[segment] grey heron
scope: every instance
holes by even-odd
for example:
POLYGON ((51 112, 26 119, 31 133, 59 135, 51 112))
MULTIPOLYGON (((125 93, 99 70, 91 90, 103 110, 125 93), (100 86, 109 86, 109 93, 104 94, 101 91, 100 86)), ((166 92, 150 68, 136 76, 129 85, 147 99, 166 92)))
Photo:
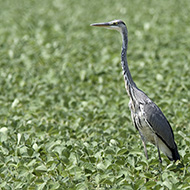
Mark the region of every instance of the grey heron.
POLYGON ((122 39, 121 63, 123 72, 126 90, 130 98, 129 106, 131 113, 131 117, 134 124, 139 133, 143 143, 146 158, 148 159, 147 149, 146 146, 146 142, 150 142, 157 147, 159 159, 160 163, 162 163, 161 155, 160 154, 160 150, 167 156, 169 160, 174 161, 180 160, 180 155, 179 155, 177 146, 174 140, 174 135, 170 124, 160 109, 143 91, 138 88, 132 78, 131 74, 129 70, 127 59, 128 35, 128 31, 126 26, 124 22, 120 20, 116 20, 108 22, 102 23, 97 23, 91 24, 91 26, 102 27, 119 31, 121 33, 122 39))

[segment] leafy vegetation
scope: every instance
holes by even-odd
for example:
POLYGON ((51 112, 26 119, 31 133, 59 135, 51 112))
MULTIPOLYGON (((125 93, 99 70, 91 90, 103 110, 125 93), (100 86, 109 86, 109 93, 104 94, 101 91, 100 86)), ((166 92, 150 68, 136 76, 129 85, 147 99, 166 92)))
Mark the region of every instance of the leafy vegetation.
POLYGON ((190 70, 190 27, 190 4, 188 0, 149 1, 131 0, 127 1, 119 0, 107 0, 103 1, 85 0, 76 1, 72 0, 44 0, 40 1, 8 0, 0 2, 0 103, 0 189, 4 190, 15 189, 74 189, 79 190, 90 189, 190 189, 190 152, 189 148, 190 142, 190 80, 189 76, 190 70), (129 44, 128 57, 130 70, 137 85, 144 91, 158 104, 172 125, 182 162, 172 163, 162 154, 163 161, 161 173, 156 148, 149 144, 147 148, 150 159, 147 161, 144 155, 143 148, 139 135, 132 124, 128 107, 128 98, 125 91, 120 64, 120 58, 121 38, 117 32, 92 28, 88 25, 94 22, 109 21, 118 18, 124 20, 127 24, 129 32, 129 44))

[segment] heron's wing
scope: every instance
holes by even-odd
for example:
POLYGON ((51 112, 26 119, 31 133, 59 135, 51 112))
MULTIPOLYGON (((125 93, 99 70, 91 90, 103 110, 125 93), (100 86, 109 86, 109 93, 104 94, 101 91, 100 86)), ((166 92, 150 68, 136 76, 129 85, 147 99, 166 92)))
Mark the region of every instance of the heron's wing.
POLYGON ((150 103, 144 104, 144 110, 146 119, 149 124, 161 140, 170 148, 174 149, 176 145, 175 145, 173 132, 171 127, 169 123, 166 118, 162 112, 158 107, 157 105, 152 102, 148 102, 150 103))

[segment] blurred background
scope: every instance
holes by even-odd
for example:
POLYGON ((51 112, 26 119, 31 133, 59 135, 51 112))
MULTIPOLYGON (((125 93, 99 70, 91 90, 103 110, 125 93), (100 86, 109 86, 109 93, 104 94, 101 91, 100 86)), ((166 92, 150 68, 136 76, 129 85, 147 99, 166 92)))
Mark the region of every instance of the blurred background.
POLYGON ((84 0, 77 1, 71 0, 44 0, 40 1, 9 0, 0 2, 0 180, 2 189, 103 189, 120 188, 137 189, 142 187, 159 189, 186 188, 190 182, 188 161, 190 156, 189 150, 190 130, 190 77, 190 45, 190 2, 186 0, 181 1, 175 0, 161 1, 151 0, 106 0, 102 1, 84 0), (129 67, 134 80, 138 87, 144 91, 162 110, 171 124, 182 160, 185 164, 181 167, 171 164, 164 155, 163 170, 164 175, 158 175, 158 162, 156 148, 148 144, 149 162, 145 158, 141 141, 138 133, 132 123, 128 106, 129 99, 126 93, 120 63, 121 39, 120 34, 114 31, 90 27, 90 23, 111 21, 115 19, 121 19, 127 24, 129 37, 128 54, 129 67))

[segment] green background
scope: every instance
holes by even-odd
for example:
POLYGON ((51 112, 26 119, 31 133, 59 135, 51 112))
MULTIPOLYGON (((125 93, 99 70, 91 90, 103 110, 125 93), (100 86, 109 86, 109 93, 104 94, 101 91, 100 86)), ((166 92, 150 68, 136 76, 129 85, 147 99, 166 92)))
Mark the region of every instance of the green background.
POLYGON ((74 189, 78 190, 131 189, 190 189, 190 168, 189 164, 190 154, 190 76, 190 0, 159 0, 101 0, 76 0, 46 0, 38 1, 10 0, 4 1, 0 0, 0 6, 0 189, 6 190, 13 189, 74 189), (157 150, 153 145, 147 144, 149 160, 145 158, 142 144, 139 135, 131 121, 128 105, 129 99, 125 90, 120 61, 121 39, 119 32, 90 27, 90 23, 110 21, 115 19, 121 19, 126 22, 129 33, 128 60, 131 73, 135 82, 162 110, 171 124, 181 157, 181 162, 172 163, 162 154, 163 161, 161 174, 159 170, 159 164, 157 150))

